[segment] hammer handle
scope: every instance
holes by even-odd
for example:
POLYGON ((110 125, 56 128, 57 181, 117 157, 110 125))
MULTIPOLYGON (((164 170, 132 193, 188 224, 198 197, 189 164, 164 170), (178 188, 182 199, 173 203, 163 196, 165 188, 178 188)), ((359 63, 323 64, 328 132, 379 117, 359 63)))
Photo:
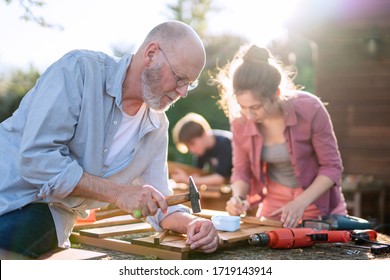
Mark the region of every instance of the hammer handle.
POLYGON ((180 194, 169 196, 168 196, 165 198, 167 202, 167 205, 170 206, 179 204, 184 203, 190 201, 189 193, 182 193, 184 194, 180 194))
MULTIPOLYGON (((112 217, 124 215, 129 215, 131 214, 127 212, 118 208, 119 209, 114 209, 98 211, 95 212, 96 220, 100 220, 112 217)), ((166 197, 167 205, 170 206, 190 201, 189 197, 189 193, 182 193, 184 194, 179 194, 166 197)))

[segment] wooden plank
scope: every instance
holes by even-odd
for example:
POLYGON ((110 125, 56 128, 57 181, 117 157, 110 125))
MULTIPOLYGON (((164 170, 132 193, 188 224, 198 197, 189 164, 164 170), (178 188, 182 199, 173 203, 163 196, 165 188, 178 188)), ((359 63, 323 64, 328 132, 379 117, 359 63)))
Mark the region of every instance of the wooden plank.
MULTIPOLYGON (((259 218, 251 216, 247 216, 245 217, 241 217, 241 222, 246 223, 259 225, 268 226, 278 227, 282 227, 282 223, 279 221, 272 220, 268 219, 263 218, 265 217, 259 218)), ((211 217, 217 215, 221 215, 225 216, 230 215, 225 211, 221 211, 215 210, 205 209, 198 213, 194 213, 193 215, 208 219, 211 219, 211 217)))
MULTIPOLYGON (((259 233, 275 229, 281 227, 265 226, 261 226, 254 224, 250 224, 244 223, 240 225, 240 229, 234 232, 217 231, 223 244, 220 245, 225 245, 232 244, 239 241, 247 240, 250 235, 259 233)), ((184 235, 170 234, 165 237, 164 241, 157 245, 154 242, 153 236, 139 238, 132 240, 132 243, 135 244, 147 246, 156 247, 167 250, 173 251, 177 251, 186 252, 190 250, 189 246, 185 244, 186 239, 184 235)))
POLYGON ((231 244, 239 241, 248 240, 248 239, 250 235, 259 233, 276 229, 281 227, 265 226, 253 226, 253 223, 251 227, 244 227, 245 224, 241 224, 240 230, 233 232, 223 232, 219 231, 219 234, 220 238, 223 242, 223 244, 231 244))
POLYGON ((169 230, 165 230, 161 232, 159 232, 155 235, 154 236, 154 243, 155 245, 159 245, 165 238, 169 233, 169 230))
POLYGON ((154 231, 153 227, 150 224, 143 222, 139 223, 129 224, 116 226, 88 229, 80 230, 80 235, 89 236, 98 238, 102 238, 121 235, 137 233, 154 231))
POLYGON ((101 220, 109 218, 118 216, 129 215, 129 213, 118 208, 115 208, 111 209, 106 209, 96 210, 95 214, 96 218, 96 220, 101 220))
POLYGON ((182 163, 170 161, 168 161, 168 169, 170 174, 176 170, 174 169, 181 169, 185 171, 188 175, 198 175, 202 176, 204 175, 208 175, 209 173, 203 171, 202 169, 198 168, 182 163))
POLYGON ((275 220, 267 219, 263 217, 260 218, 256 217, 246 216, 248 217, 241 217, 241 222, 247 223, 260 225, 267 226, 280 227, 278 228, 283 227, 283 223, 281 221, 275 220))
POLYGON ((106 253, 78 249, 72 248, 67 249, 59 248, 54 250, 53 250, 43 255, 38 258, 40 260, 87 260, 100 259, 108 256, 107 255, 106 253))
POLYGON ((78 223, 74 226, 74 230, 87 229, 95 228, 112 226, 130 224, 144 222, 140 219, 136 219, 134 218, 130 215, 126 215, 124 216, 117 216, 97 221, 93 222, 84 222, 78 223))
POLYGON ((202 209, 201 212, 197 213, 193 213, 194 216, 203 217, 201 218, 211 219, 212 216, 217 215, 230 215, 225 211, 216 210, 206 209, 202 209))
POLYGON ((184 252, 167 251, 159 248, 136 245, 126 241, 106 238, 98 238, 87 236, 82 236, 76 233, 71 233, 70 239, 72 243, 79 243, 93 246, 106 249, 122 252, 135 255, 150 256, 155 256, 161 259, 174 260, 188 259, 188 253, 184 252))
POLYGON ((189 246, 185 244, 186 239, 185 235, 173 233, 169 233, 160 244, 156 245, 154 241, 154 237, 152 236, 137 238, 132 240, 132 244, 142 245, 147 247, 151 247, 163 249, 168 251, 179 252, 187 252, 191 251, 189 246))

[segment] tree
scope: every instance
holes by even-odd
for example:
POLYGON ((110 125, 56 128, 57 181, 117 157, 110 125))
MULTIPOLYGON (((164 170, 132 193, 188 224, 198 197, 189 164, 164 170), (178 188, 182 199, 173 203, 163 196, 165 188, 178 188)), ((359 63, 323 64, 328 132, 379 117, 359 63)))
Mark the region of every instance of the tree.
POLYGON ((24 72, 21 70, 17 70, 11 73, 8 78, 4 78, 0 79, 0 122, 4 120, 10 116, 18 107, 20 102, 23 97, 35 84, 40 75, 40 73, 36 69, 31 66, 28 72, 24 72))
POLYGON ((198 33, 200 37, 206 36, 207 32, 207 16, 209 12, 217 11, 211 7, 212 0, 178 0, 176 4, 168 4, 168 7, 172 14, 173 19, 175 19, 185 23, 189 25, 198 33))
MULTIPOLYGON (((42 7, 47 4, 46 3, 45 1, 41 0, 18 0, 19 4, 22 8, 24 10, 23 14, 20 18, 26 21, 31 21, 36 23, 43 27, 54 28, 56 28, 62 30, 63 28, 61 25, 49 23, 41 16, 37 16, 33 11, 34 8, 38 7, 42 7)), ((14 0, 4 0, 6 4, 10 4, 16 1, 14 0)))
MULTIPOLYGON (((206 65, 199 78, 199 86, 194 90, 189 92, 188 97, 179 101, 171 108, 167 112, 167 116, 170 122, 169 135, 171 136, 171 129, 179 119, 189 112, 194 112, 199 114, 206 118, 210 124, 212 128, 230 130, 229 122, 223 111, 218 104, 219 96, 216 86, 209 86, 209 80, 218 67, 224 66, 233 56, 238 49, 245 41, 243 37, 232 35, 227 35, 209 36, 207 33, 207 15, 215 10, 211 6, 213 0, 178 0, 176 4, 172 4, 168 6, 173 15, 172 19, 184 22, 194 28, 203 40, 206 52, 206 65)), ((191 163, 191 156, 182 154, 177 151, 170 137, 168 155, 168 159, 174 161, 183 162, 189 164, 191 163)))
POLYGON ((315 93, 314 80, 314 72, 312 42, 308 39, 296 33, 291 32, 287 32, 286 36, 275 38, 269 43, 268 47, 274 56, 279 60, 287 67, 293 67, 296 71, 296 75, 294 79, 294 83, 298 85, 303 87, 303 89, 313 93, 315 93))

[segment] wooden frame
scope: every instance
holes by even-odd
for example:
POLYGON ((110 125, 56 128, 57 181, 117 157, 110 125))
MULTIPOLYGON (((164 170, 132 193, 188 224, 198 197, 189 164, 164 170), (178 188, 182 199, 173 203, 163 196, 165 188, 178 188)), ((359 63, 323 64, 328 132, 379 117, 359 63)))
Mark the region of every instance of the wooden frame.
MULTIPOLYGON (((166 230, 162 232, 155 232, 153 235, 154 229, 149 225, 141 220, 123 216, 119 216, 109 219, 90 223, 91 228, 88 228, 88 224, 78 225, 74 228, 77 232, 73 232, 71 236, 71 242, 84 244, 111 250, 137 255, 149 256, 152 255, 162 259, 187 259, 191 248, 186 243, 186 236, 182 234, 177 234, 166 230), (138 233, 141 232, 151 232, 150 236, 131 239, 131 242, 112 238, 109 237, 138 233)), ((219 231, 220 241, 220 247, 234 245, 234 243, 248 239, 250 235, 270 230, 281 227, 280 222, 270 221, 260 219, 253 217, 242 217, 239 231, 229 232, 219 231)), ((222 211, 208 210, 203 210, 195 215, 205 218, 210 218, 214 215, 227 215, 227 213, 222 211)))

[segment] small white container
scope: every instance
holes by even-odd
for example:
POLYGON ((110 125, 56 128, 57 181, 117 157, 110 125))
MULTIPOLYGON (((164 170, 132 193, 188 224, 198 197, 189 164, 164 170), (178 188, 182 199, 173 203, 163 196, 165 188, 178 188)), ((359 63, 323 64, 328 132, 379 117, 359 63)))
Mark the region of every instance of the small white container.
POLYGON ((217 230, 223 231, 227 231, 231 232, 236 231, 239 229, 240 229, 240 217, 238 216, 231 216, 217 215, 211 217, 211 221, 212 221, 217 230))

